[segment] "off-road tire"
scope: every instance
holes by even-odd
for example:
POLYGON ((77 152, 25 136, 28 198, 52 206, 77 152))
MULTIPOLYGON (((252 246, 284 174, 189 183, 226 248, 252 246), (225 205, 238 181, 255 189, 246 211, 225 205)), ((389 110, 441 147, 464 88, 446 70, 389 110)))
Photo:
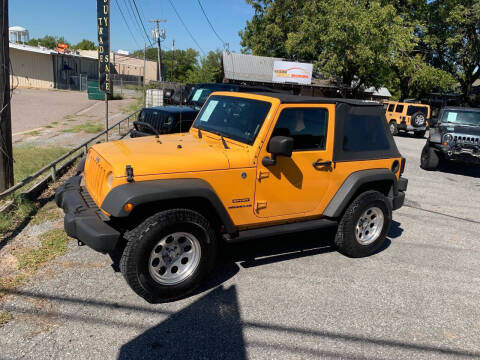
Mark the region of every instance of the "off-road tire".
POLYGON ((156 214, 147 219, 133 230, 125 235, 127 243, 120 262, 120 269, 129 286, 140 296, 150 303, 157 303, 173 301, 187 296, 197 289, 211 272, 215 266, 218 248, 218 238, 217 233, 208 220, 198 212, 187 209, 171 209, 156 214), (154 280, 149 271, 149 262, 152 251, 161 238, 178 231, 194 235, 200 243, 201 253, 198 265, 193 273, 179 284, 171 285, 164 285, 154 280))
POLYGON ((398 127, 396 122, 392 120, 389 124, 389 128, 390 132, 393 136, 398 135, 398 127))
POLYGON ((427 143, 423 148, 421 154, 420 163, 420 167, 425 170, 429 171, 433 171, 437 169, 438 169, 440 162, 440 158, 436 150, 427 143))
POLYGON ((427 125, 427 121, 426 117, 424 113, 420 111, 418 111, 411 115, 411 125, 414 127, 423 127, 427 125), (416 118, 421 116, 422 118, 423 116, 423 122, 419 123, 418 124, 416 118))
POLYGON ((392 216, 392 209, 389 201, 382 193, 373 190, 364 192, 357 196, 349 206, 343 215, 337 229, 334 243, 340 253, 350 257, 356 258, 369 256, 377 252, 383 245, 391 224, 392 216), (356 239, 355 230, 357 223, 364 212, 371 207, 376 207, 382 211, 384 218, 383 228, 375 241, 367 245, 363 245, 356 239))
POLYGON ((423 130, 421 131, 414 131, 414 136, 417 138, 424 138, 426 131, 427 130, 423 130))

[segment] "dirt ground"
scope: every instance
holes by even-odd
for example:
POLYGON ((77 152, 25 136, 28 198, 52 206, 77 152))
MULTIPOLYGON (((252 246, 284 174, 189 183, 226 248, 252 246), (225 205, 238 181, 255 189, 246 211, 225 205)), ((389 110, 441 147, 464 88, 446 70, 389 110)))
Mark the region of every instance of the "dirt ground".
MULTIPOLYGON (((17 89, 13 91, 12 102, 12 125, 13 141, 16 145, 25 143, 39 145, 54 144, 58 146, 73 146, 95 135, 84 131, 70 131, 76 126, 87 123, 104 125, 105 111, 104 101, 88 100, 86 92, 63 91, 57 90, 23 89, 17 89)), ((129 113, 128 106, 137 101, 133 97, 120 100, 113 100, 109 102, 109 124, 119 121, 129 113)))

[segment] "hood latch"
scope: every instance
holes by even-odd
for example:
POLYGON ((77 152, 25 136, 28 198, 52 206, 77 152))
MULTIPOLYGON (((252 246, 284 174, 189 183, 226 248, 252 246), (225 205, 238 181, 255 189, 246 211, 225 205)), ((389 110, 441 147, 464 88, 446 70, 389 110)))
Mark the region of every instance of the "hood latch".
POLYGON ((133 167, 132 169, 131 165, 126 165, 126 170, 127 182, 133 182, 134 180, 134 176, 133 167))

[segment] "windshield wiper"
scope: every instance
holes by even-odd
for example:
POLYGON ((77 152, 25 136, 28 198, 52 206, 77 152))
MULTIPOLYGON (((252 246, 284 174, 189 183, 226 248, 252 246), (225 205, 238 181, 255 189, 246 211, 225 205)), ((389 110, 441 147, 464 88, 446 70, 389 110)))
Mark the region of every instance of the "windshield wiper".
POLYGON ((199 127, 198 129, 198 136, 201 140, 202 136, 201 130, 199 127))
POLYGON ((229 148, 222 134, 219 134, 221 138, 223 144, 225 148, 225 149, 229 149, 229 148))
POLYGON ((222 143, 225 149, 229 149, 229 147, 226 142, 221 132, 212 130, 207 130, 209 131, 219 136, 220 136, 222 143))

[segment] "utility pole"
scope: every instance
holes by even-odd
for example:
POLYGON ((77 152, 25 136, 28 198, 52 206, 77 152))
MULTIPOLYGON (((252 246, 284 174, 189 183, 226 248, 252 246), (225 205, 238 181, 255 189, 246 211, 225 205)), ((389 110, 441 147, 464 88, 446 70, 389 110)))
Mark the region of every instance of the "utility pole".
POLYGON ((146 43, 144 45, 144 59, 143 78, 143 106, 146 107, 146 48, 147 50, 146 43))
POLYGON ((8 0, 1 0, 2 4, 0 11, 0 25, 3 47, 0 56, 0 140, 0 191, 4 191, 14 185, 13 172, 12 136, 11 126, 10 89, 10 71, 8 19, 8 0))
POLYGON ((173 78, 174 70, 173 72, 174 66, 174 60, 175 52, 174 54, 175 48, 175 40, 172 40, 172 44, 171 63, 170 77, 170 81, 173 82, 173 78))
POLYGON ((157 78, 159 81, 163 81, 163 77, 161 67, 162 63, 161 44, 161 38, 165 39, 165 32, 162 28, 162 33, 160 33, 159 24, 163 22, 167 23, 167 20, 163 19, 152 19, 148 21, 154 23, 155 23, 155 29, 153 33, 154 40, 156 37, 157 43, 157 53, 158 51, 157 58, 157 66, 158 64, 157 73, 157 78))

